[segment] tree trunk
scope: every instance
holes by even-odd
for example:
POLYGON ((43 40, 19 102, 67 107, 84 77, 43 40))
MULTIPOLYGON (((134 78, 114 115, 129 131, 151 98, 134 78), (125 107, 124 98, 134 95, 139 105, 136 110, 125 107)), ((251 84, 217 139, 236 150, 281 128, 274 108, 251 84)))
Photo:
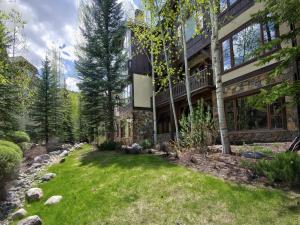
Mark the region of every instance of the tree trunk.
POLYGON ((151 56, 152 78, 152 100, 153 118, 153 142, 155 146, 157 143, 157 127, 156 110, 156 104, 155 97, 156 93, 155 88, 155 79, 154 64, 153 48, 153 43, 151 40, 151 56))
MULTIPOLYGON (((185 71, 185 83, 187 95, 188 104, 190 113, 191 115, 193 114, 193 110, 191 97, 190 82, 190 75, 188 65, 187 53, 186 38, 185 33, 183 16, 181 4, 180 7, 180 15, 182 36, 183 52, 184 63, 185 71)), ((191 128, 192 126, 194 124, 191 124, 191 128)), ((180 5, 180 2, 179 3, 180 5)))
POLYGON ((218 16, 218 11, 219 5, 217 0, 209 0, 210 17, 211 29, 212 34, 211 35, 211 45, 212 61, 213 71, 215 78, 216 90, 217 106, 219 125, 221 139, 222 147, 222 154, 230 154, 231 152, 227 126, 225 115, 224 105, 223 92, 221 73, 221 58, 219 44, 219 36, 218 32, 219 27, 218 16))

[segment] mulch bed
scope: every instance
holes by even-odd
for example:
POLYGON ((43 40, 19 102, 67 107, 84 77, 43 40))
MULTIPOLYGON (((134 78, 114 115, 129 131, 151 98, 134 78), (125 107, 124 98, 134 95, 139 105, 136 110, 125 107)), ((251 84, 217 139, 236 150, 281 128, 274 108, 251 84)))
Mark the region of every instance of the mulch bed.
MULTIPOLYGON (((185 166, 189 168, 221 178, 225 180, 231 181, 240 184, 248 184, 256 186, 269 186, 287 190, 287 186, 280 184, 270 185, 265 177, 259 177, 249 169, 244 167, 242 161, 246 161, 255 162, 257 159, 252 159, 246 158, 241 156, 240 151, 242 147, 244 150, 248 150, 251 148, 249 145, 241 146, 232 146, 232 155, 225 155, 220 152, 221 146, 211 146, 211 151, 207 154, 195 153, 189 152, 181 153, 179 157, 169 156, 168 155, 167 159, 174 163, 185 166)), ((288 145, 288 143, 281 143, 279 144, 255 144, 255 146, 260 146, 267 147, 275 153, 282 152, 288 145)))

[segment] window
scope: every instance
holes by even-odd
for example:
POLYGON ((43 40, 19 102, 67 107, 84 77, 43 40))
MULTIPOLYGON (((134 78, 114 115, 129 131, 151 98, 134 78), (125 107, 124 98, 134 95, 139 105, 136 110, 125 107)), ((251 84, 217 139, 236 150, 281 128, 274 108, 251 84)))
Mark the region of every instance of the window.
POLYGON ((230 40, 227 40, 222 43, 223 53, 223 58, 224 70, 227 70, 231 68, 231 53, 230 44, 230 40))
MULTIPOLYGON (((234 34, 230 37, 226 39, 222 42, 223 60, 223 71, 229 70, 235 66, 238 66, 251 60, 255 57, 254 53, 259 47, 261 45, 273 40, 277 37, 277 26, 273 23, 269 22, 266 24, 252 24, 248 26, 240 31, 234 34)), ((279 46, 274 46, 275 51, 279 46)))
POLYGON ((284 118, 283 101, 282 99, 275 102, 274 103, 263 108, 258 109, 251 106, 248 101, 249 96, 245 97, 240 97, 225 101, 225 107, 227 126, 230 131, 256 130, 263 129, 277 129, 284 128, 284 118))
MULTIPOLYGON (((239 65, 253 58, 253 54, 255 50, 259 47, 260 43, 260 26, 259 24, 255 24, 250 26, 249 26, 233 36, 232 39, 233 48, 234 60, 234 65, 239 65)), ((225 65, 224 68, 225 70, 225 65)))
POLYGON ((223 12, 224 11, 236 2, 238 1, 236 0, 220 0, 220 12, 223 12))

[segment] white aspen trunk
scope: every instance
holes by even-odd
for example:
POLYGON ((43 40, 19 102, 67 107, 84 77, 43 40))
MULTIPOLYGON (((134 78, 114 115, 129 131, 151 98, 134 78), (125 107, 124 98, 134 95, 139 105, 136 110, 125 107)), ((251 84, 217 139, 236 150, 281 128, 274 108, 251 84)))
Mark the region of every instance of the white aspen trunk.
POLYGON ((156 110, 156 102, 155 97, 156 93, 155 88, 155 79, 154 64, 153 47, 153 43, 151 40, 151 65, 152 69, 151 73, 152 77, 152 100, 153 118, 153 141, 155 146, 157 143, 157 127, 156 110))
MULTIPOLYGON (((187 95, 188 104, 190 113, 191 115, 193 114, 193 110, 191 97, 190 82, 190 75, 188 65, 187 52, 186 39, 184 26, 184 22, 183 17, 181 4, 180 6, 180 12, 181 28, 183 49, 183 53, 185 72, 185 83, 187 95)), ((192 128, 192 123, 191 126, 192 128)), ((180 4, 180 0, 179 3, 180 4)))
MULTIPOLYGON (((162 36, 163 46, 164 56, 166 65, 168 81, 169 87, 170 99, 172 111, 173 116, 174 120, 175 128, 175 140, 178 144, 179 140, 179 131, 177 117, 176 112, 173 95, 172 88, 172 84, 169 65, 169 60, 166 45, 164 36, 162 36)), ((162 26, 161 29, 161 35, 164 35, 164 32, 162 26)), ((155 0, 156 7, 157 6, 159 5, 157 1, 158 0, 155 0)), ((162 21, 160 16, 158 13, 159 21, 162 21)))
POLYGON ((211 46, 212 64, 214 76, 215 76, 216 92, 217 107, 219 124, 220 133, 222 146, 222 154, 230 154, 231 150, 228 133, 227 125, 225 115, 224 104, 223 91, 221 75, 221 57, 219 45, 219 36, 218 32, 219 27, 218 16, 217 10, 219 1, 215 0, 209 0, 210 17, 211 29, 212 34, 211 35, 211 46))

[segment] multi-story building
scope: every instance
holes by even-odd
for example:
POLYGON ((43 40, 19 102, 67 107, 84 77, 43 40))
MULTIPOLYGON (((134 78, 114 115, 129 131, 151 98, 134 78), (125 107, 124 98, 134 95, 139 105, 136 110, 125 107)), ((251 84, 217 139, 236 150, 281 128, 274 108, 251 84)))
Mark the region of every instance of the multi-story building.
MULTIPOLYGON (((117 118, 115 129, 115 139, 124 144, 138 143, 145 139, 152 139, 153 132, 152 108, 151 100, 152 96, 152 81, 150 76, 151 70, 150 62, 145 54, 136 52, 133 42, 133 32, 129 29, 127 29, 124 41, 124 50, 128 57, 127 68, 125 74, 128 78, 129 84, 125 89, 122 96, 120 96, 120 106, 115 109, 115 115, 117 118)), ((141 11, 136 10, 136 15, 141 11)))
MULTIPOLYGON (((222 25, 219 30, 219 38, 222 55, 222 79, 224 92, 225 110, 230 139, 231 143, 240 142, 261 142, 290 141, 299 131, 299 111, 296 105, 289 104, 292 99, 288 96, 284 96, 273 103, 263 108, 257 109, 246 103, 248 98, 259 93, 262 88, 280 83, 285 79, 295 80, 299 75, 299 62, 295 62, 296 66, 292 66, 286 70, 282 76, 273 80, 271 84, 267 82, 268 73, 275 68, 278 62, 275 61, 263 66, 258 65, 258 59, 251 55, 261 43, 266 43, 274 39, 279 33, 283 34, 289 31, 290 26, 286 24, 281 24, 278 26, 272 23, 264 24, 255 23, 252 18, 252 15, 260 10, 263 5, 262 3, 258 3, 254 0, 221 0, 221 11, 219 18, 222 25)), ((188 62, 191 76, 190 81, 192 100, 194 105, 201 97, 213 112, 217 119, 215 86, 211 68, 210 37, 209 31, 204 34, 196 36, 194 34, 196 23, 192 17, 186 20, 185 30, 187 42, 187 48, 188 62)), ((168 88, 155 95, 156 101, 158 136, 159 141, 173 139, 174 131, 174 125, 170 105, 168 88)), ((184 80, 173 86, 173 92, 177 117, 180 118, 183 114, 188 112, 188 107, 184 80)), ((265 56, 271 54, 279 48, 285 46, 274 46, 274 50, 264 53, 265 56)), ((139 60, 135 62, 137 67, 142 67, 141 63, 145 63, 139 60)), ((132 82, 133 89, 137 88, 138 83, 132 82)), ((209 30, 205 28, 205 23, 203 23, 203 30, 209 30)), ((144 127, 152 130, 150 124, 149 127, 144 127)))

